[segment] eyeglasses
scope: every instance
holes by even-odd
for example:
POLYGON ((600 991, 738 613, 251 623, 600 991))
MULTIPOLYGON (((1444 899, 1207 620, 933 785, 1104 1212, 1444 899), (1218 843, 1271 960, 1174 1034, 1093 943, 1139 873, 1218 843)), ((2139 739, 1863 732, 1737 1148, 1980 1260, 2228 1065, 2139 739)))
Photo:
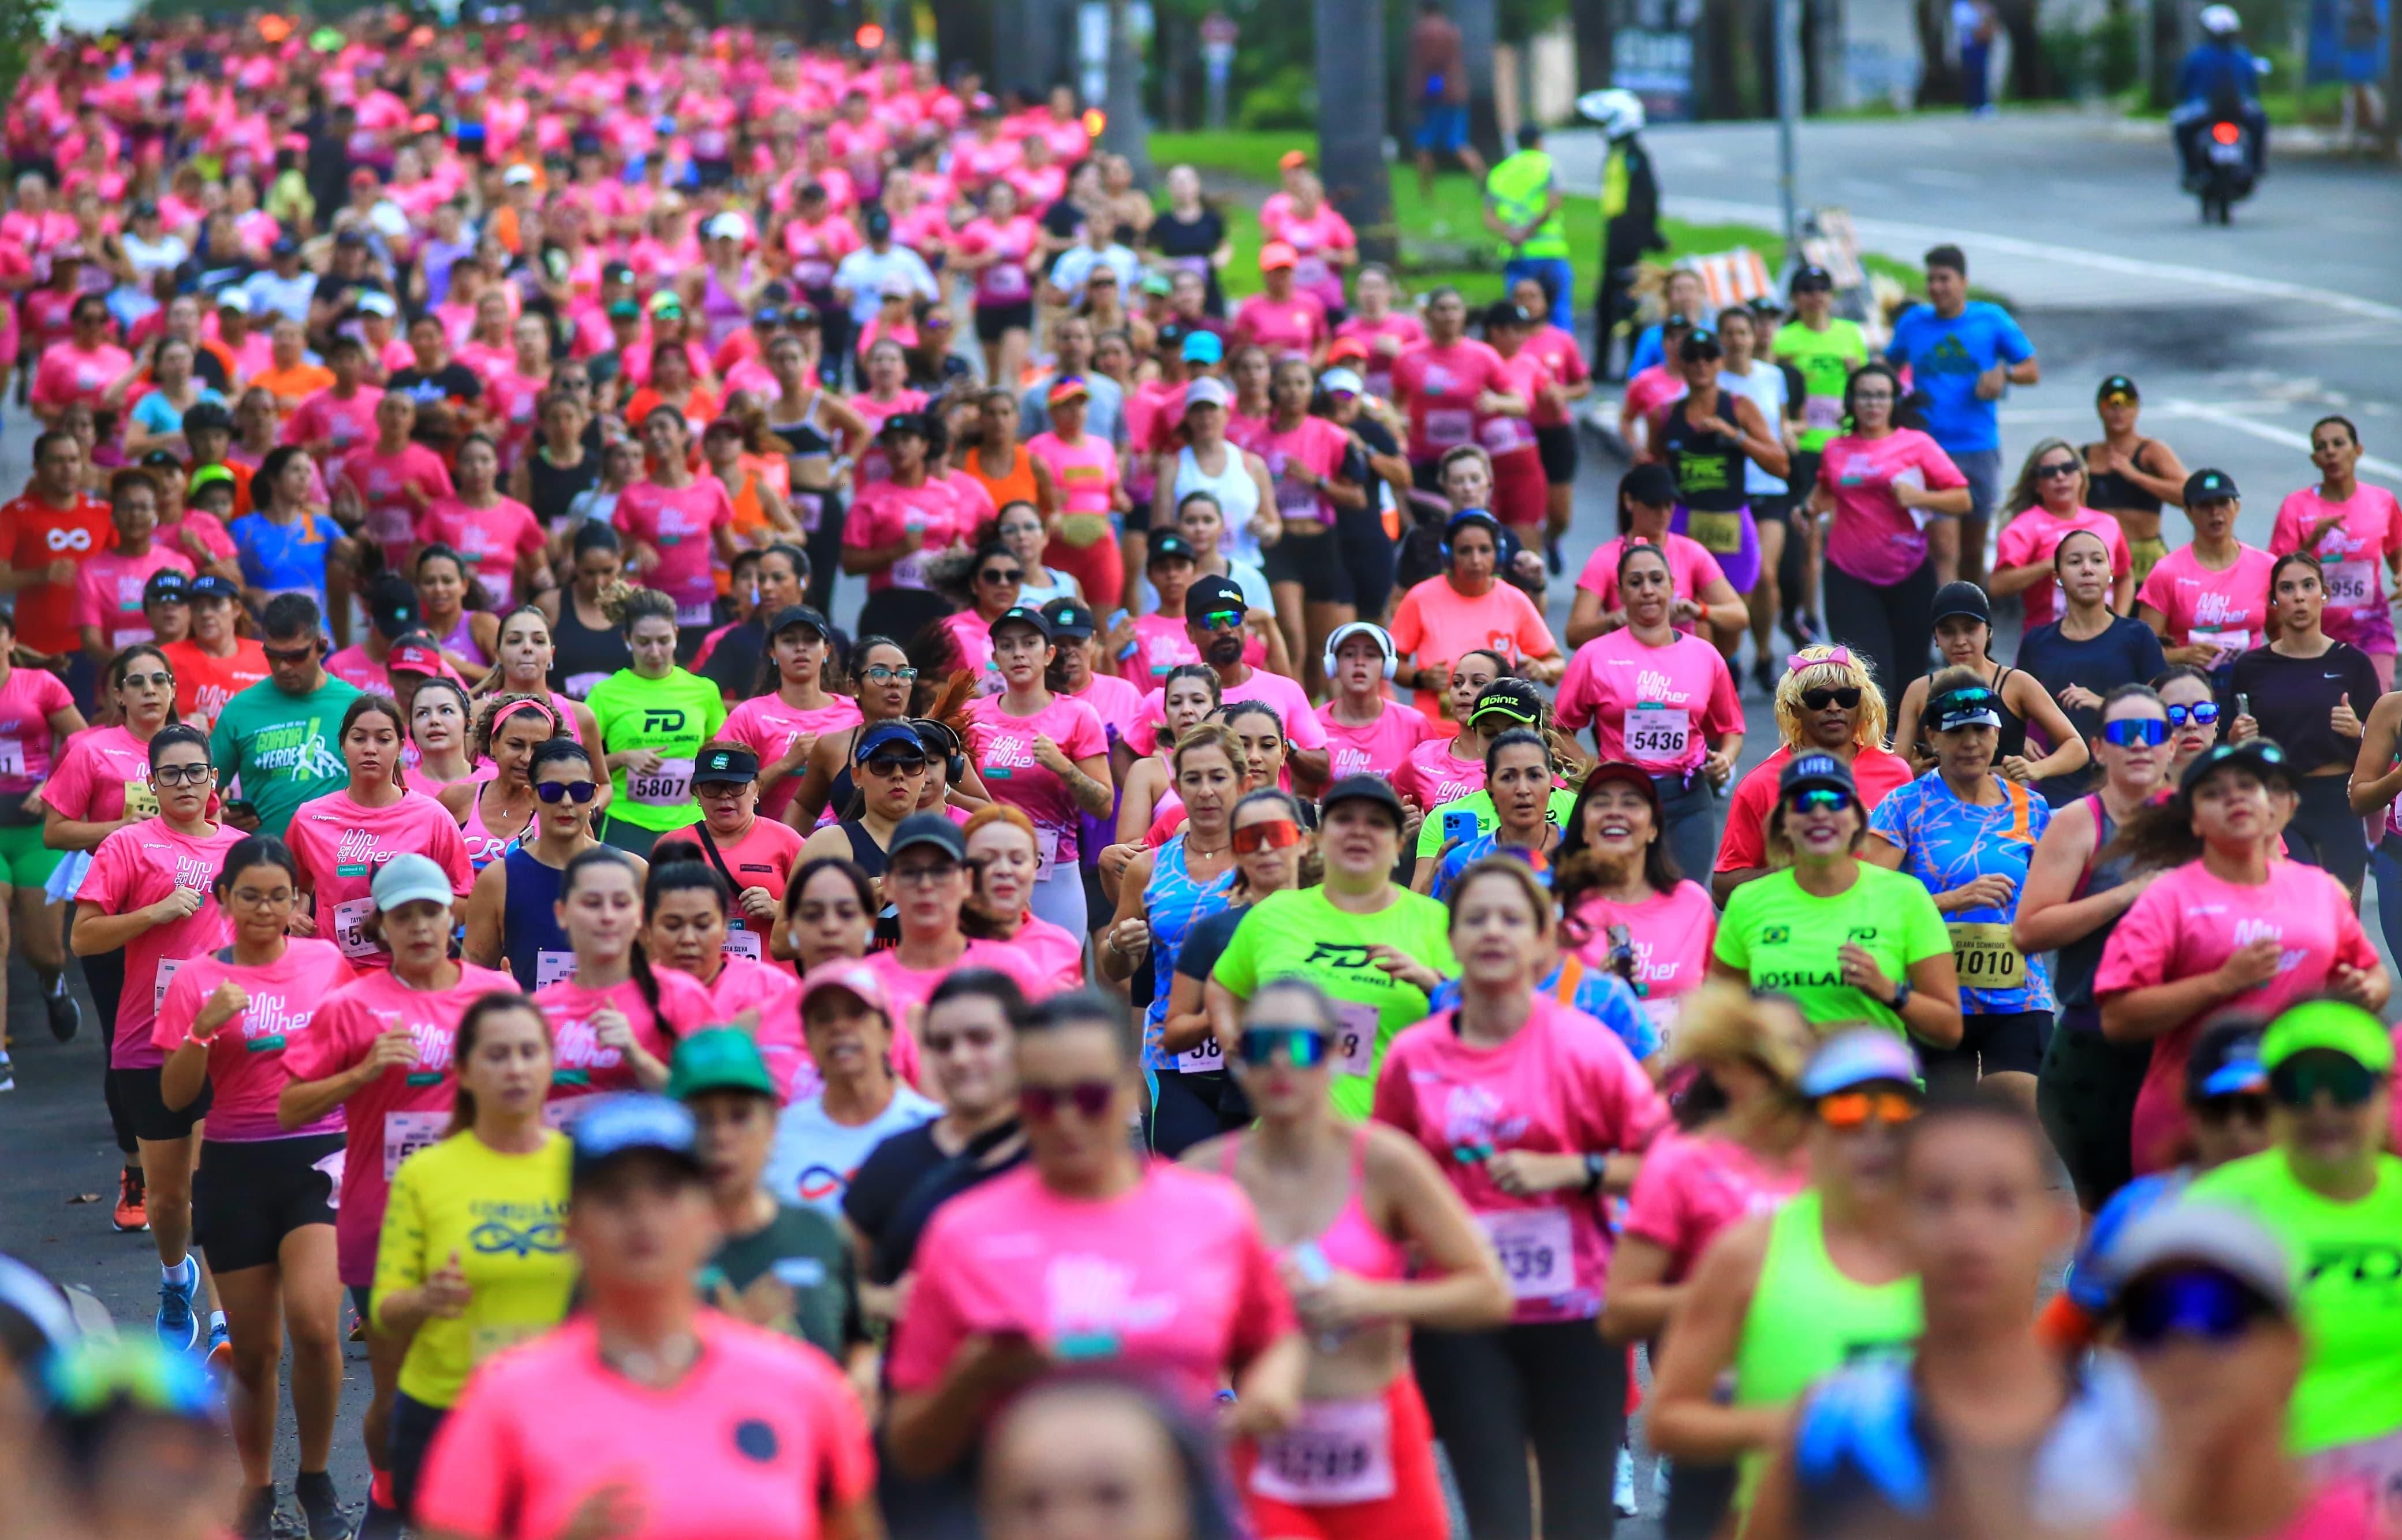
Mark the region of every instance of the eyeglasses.
POLYGON ((2156 1349, 2177 1336, 2215 1344, 2227 1344, 2243 1336, 2257 1320, 2274 1316, 2273 1307, 2232 1278, 2213 1269, 2190 1268, 2143 1278, 2126 1291, 2120 1304, 2121 1339, 2131 1349, 2156 1349))
POLYGON ((1862 698, 1862 689, 1853 687, 1806 689, 1801 694, 1801 701, 1805 709, 1815 712, 1826 710, 1831 705, 1846 710, 1857 709, 1862 698))
POLYGON ((896 867, 887 867, 887 878, 899 887, 933 887, 950 879, 961 868, 956 863, 944 863, 939 865, 918 866, 905 868, 896 867))
POLYGON ((1873 404, 1891 404, 1896 398, 1890 392, 1857 391, 1853 396, 1855 406, 1873 404))
POLYGON ((1855 799, 1850 794, 1835 787, 1807 787, 1794 794, 1790 800, 1791 808, 1807 812, 1837 812, 1853 805, 1855 799))
POLYGON ((1241 611, 1218 611, 1204 614, 1199 622, 1205 631, 1219 631, 1235 630, 1241 627, 1246 617, 1241 611))
POLYGON ((1843 1091, 1821 1097, 1815 1104, 1820 1122, 1832 1129, 1853 1131, 1873 1119, 1888 1124, 1907 1123, 1919 1116, 1920 1106, 1916 1097, 1899 1090, 1871 1091, 1843 1091))
POLYGON ((905 684, 914 684, 919 676, 919 671, 914 667, 894 668, 884 665, 875 665, 862 671, 861 679, 867 683, 878 685, 896 682, 905 684))
POLYGON ((151 687, 173 687, 175 683, 174 676, 170 673, 161 672, 151 673, 129 673, 123 680, 119 687, 126 688, 136 688, 151 687))
POLYGON ((2269 1073, 2270 1089, 2277 1102, 2291 1107, 2309 1107, 2323 1093, 2338 1108, 2356 1108, 2367 1103, 2375 1093, 2380 1078, 2377 1074, 2347 1055, 2331 1051, 2312 1051, 2286 1061, 2269 1073))
POLYGON ((2049 463, 2036 467, 2035 476, 2038 479, 2046 479, 2072 478, 2078 474, 2081 467, 2076 461, 2049 463))
POLYGON ((2221 1122, 2239 1120, 2256 1124, 2266 1123, 2273 1103, 2269 1096, 2258 1092, 2236 1092, 2201 1099, 2196 1104, 2197 1116, 2207 1121, 2221 1122))
POLYGON ((1241 1062, 1255 1067, 1270 1064, 1280 1051, 1291 1067, 1297 1070, 1316 1069, 1326 1062, 1332 1043, 1332 1034, 1313 1025, 1251 1023, 1243 1029, 1238 1052, 1241 1062))
POLYGON ((923 774, 927 767, 927 761, 923 756, 913 757, 894 756, 880 756, 866 761, 863 768, 870 776, 880 779, 897 778, 923 774))
POLYGON ((991 569, 978 575, 979 581, 997 585, 1021 583, 1026 576, 1022 569, 991 569))
POLYGON ((2193 725, 2207 726, 2216 724, 2219 719, 2219 707, 2214 702, 2206 701, 2190 706, 2169 704, 2165 708, 2169 723, 2174 727, 2183 727, 2190 721, 2193 725))
POLYGON ((213 773, 213 766, 204 762, 197 764, 156 767, 150 774, 153 782, 160 785, 200 785, 206 783, 213 773))
POLYGON ((597 794, 597 783, 588 781, 537 783, 533 788, 538 799, 546 804, 557 804, 568 798, 579 805, 589 804, 597 794))
POLYGON ((1231 850, 1237 854, 1255 853, 1263 850, 1284 849, 1297 845, 1303 839, 1302 832, 1292 821, 1280 819, 1263 821, 1234 829, 1230 839, 1231 850))
POLYGON ((318 649, 317 645, 313 642, 300 648, 280 648, 263 645, 262 650, 266 658, 272 663, 292 664, 306 661, 315 657, 318 649))
POLYGON ((1106 1114, 1115 1098, 1116 1084, 1107 1079, 1085 1079, 1060 1085, 1021 1084, 1018 1097, 1021 1118, 1029 1123, 1046 1123, 1056 1119, 1064 1106, 1072 1105, 1079 1115, 1087 1119, 1097 1119, 1106 1114))
POLYGON ((2159 746, 2166 742, 2170 734, 2168 722, 2160 719, 2142 718, 2113 721, 2104 724, 2103 736, 2105 742, 2119 747, 2159 746))

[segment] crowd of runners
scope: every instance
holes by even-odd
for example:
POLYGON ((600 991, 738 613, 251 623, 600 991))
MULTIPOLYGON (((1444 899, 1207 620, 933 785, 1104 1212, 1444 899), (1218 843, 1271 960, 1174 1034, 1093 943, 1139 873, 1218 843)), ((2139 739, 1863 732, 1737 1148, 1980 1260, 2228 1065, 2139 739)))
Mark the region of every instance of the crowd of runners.
MULTIPOLYGON (((36 434, 30 483, 0 510, 0 940, 30 965, 52 1034, 104 1034, 118 1228, 156 1252, 157 1315, 100 1331, 60 1283, 0 1256, 0 1536, 991 1536, 995 1540, 1576 1540, 1650 1505, 1673 1538, 2066 1533, 2201 1540, 2354 1540, 2402 1517, 2402 1220, 2386 968, 2356 914, 2368 876, 2402 923, 2402 708, 2387 583, 2402 566, 2402 506, 2358 477, 2359 430, 2323 420, 2263 551, 2238 540, 2233 479, 2142 431, 2136 382, 2100 381, 2091 443, 2048 437, 2006 467, 1996 405, 2039 370, 2034 343, 1938 246, 1918 303, 1870 340, 1817 269, 1713 314, 1693 274, 1671 273, 1657 326, 1628 339, 1611 537, 1564 571, 1591 366, 1549 260, 1481 304, 1369 264, 1301 151, 1260 215, 1256 272, 1189 167, 1153 202, 1063 90, 1030 102, 888 53, 587 18, 434 27, 367 12, 348 27, 165 22, 39 51, 7 108, 0 316, 36 434), (362 1408, 370 1484, 338 1491, 329 1466, 341 1404, 362 1408), (1772 706, 1776 749, 1743 774, 1746 693, 1772 706), (1626 1429, 1640 1399, 1660 1499, 1635 1491, 1626 1429), (1996 658, 1995 607, 2023 613, 2015 656, 1996 658)), ((1512 206, 1546 219, 1541 167, 1511 161, 1512 206)))

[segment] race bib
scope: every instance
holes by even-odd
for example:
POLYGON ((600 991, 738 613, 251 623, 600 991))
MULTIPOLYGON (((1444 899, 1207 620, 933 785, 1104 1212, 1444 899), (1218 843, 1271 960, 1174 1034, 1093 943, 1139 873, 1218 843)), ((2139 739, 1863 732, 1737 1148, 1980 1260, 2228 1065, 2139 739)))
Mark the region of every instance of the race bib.
POLYGON ((1687 534, 1713 555, 1728 555, 1739 553, 1743 548, 1743 524, 1741 512, 1717 512, 1689 509, 1687 515, 1687 534))
POLYGON ((1314 486, 1279 475, 1274 483, 1278 514, 1286 520, 1316 523, 1324 520, 1318 504, 1318 495, 1314 486))
POLYGON ((1996 991, 2022 988, 2026 982, 2024 957, 2012 943, 2009 923, 1994 922, 1977 923, 1956 922, 1948 924, 1961 986, 1967 988, 1996 991))
POLYGON ((742 957, 755 963, 764 962, 764 949, 762 939, 758 933, 744 928, 735 928, 728 931, 722 950, 727 955, 742 957))
POLYGON ((1293 271, 1295 286, 1305 289, 1316 289, 1326 286, 1332 276, 1332 271, 1324 258, 1314 256, 1307 256, 1298 258, 1293 271))
POLYGON ((1569 1215, 1561 1208, 1477 1213, 1476 1218, 1485 1230, 1498 1256, 1514 1299, 1548 1299, 1568 1291, 1573 1282, 1573 1239, 1569 1215))
POLYGON ((1374 1005, 1339 1001, 1332 1003, 1339 1024, 1334 1048, 1335 1067, 1342 1074, 1373 1077, 1376 1070, 1379 1026, 1379 1011, 1374 1005))
POLYGON ((2378 585, 2374 562, 2363 561, 2347 561, 2330 564, 2324 569, 2326 602, 2332 607, 2362 607, 2376 603, 2378 585))
POLYGON ((1658 1034, 1662 1048, 1669 1047, 1673 1039, 1676 1025, 1681 1010, 1681 996, 1646 996, 1638 1003, 1658 1034))
POLYGON ((686 603, 681 601, 676 607, 676 619, 679 626, 707 626, 713 617, 713 600, 703 599, 686 603))
POLYGON ((891 586, 923 590, 929 587, 927 566, 923 554, 912 554, 894 563, 888 571, 891 586))
POLYGON ((626 777, 627 796, 633 803, 652 807, 678 807, 690 800, 692 775, 697 762, 689 758, 663 758, 655 770, 641 773, 628 770, 626 777))
POLYGON ((1294 1423, 1284 1432, 1261 1439, 1249 1486, 1260 1496, 1298 1505, 1327 1505, 1385 1500, 1395 1492, 1390 1420, 1387 1403, 1380 1400, 1303 1402, 1294 1423))
POLYGON ((449 1126, 451 1114, 446 1111, 395 1111, 385 1114, 383 1175, 387 1186, 393 1181, 403 1161, 409 1156, 438 1142, 449 1126))
POLYGON ((1037 881, 1049 881, 1056 876, 1058 868, 1061 836, 1057 828, 1037 827, 1038 867, 1037 881))
POLYGON ((573 977, 575 964, 574 953, 571 950, 542 950, 537 953, 536 990, 563 981, 573 977))
POLYGON ((824 508, 824 493, 796 490, 792 493, 792 502, 804 534, 814 534, 819 530, 824 508))
POLYGON ((1474 414, 1470 410, 1451 409, 1429 409, 1424 414, 1424 438, 1430 447, 1441 450, 1469 443, 1473 436, 1474 414))
POLYGON ((610 676, 607 672, 573 673, 564 679, 565 693, 577 700, 584 700, 592 689, 610 676))
POLYGON ((1022 267, 1004 261, 985 269, 985 295, 988 298, 1009 303, 1025 298, 1029 292, 1029 280, 1022 267))
POLYGON ((1691 740, 1691 714, 1687 709, 1646 701, 1634 707, 1625 715, 1624 740, 1627 756, 1639 762, 1678 762, 1687 755, 1691 740))
POLYGON ((159 815, 159 807, 155 792, 146 780, 128 779, 124 784, 124 816, 134 818, 145 818, 159 815))
POLYGON ((2207 645, 2215 649, 2213 658, 2205 667, 2213 669, 2230 666, 2236 657, 2251 648, 2251 632, 2246 629, 2207 629, 2196 627, 2189 631, 2188 645, 2207 645))
POLYGON ((337 904, 333 915, 333 938, 347 958, 359 959, 374 956, 380 949, 364 934, 364 920, 376 909, 371 895, 337 904))
POLYGON ((1213 1032, 1195 1047, 1176 1055, 1176 1062, 1180 1072, 1187 1074, 1216 1073, 1226 1068, 1222 1047, 1213 1032))
POLYGON ((1844 413, 1842 399, 1838 396, 1814 396, 1806 397, 1803 407, 1803 423, 1808 429, 1832 431, 1840 429, 1844 413))
POLYGON ((1478 432, 1478 438, 1487 451, 1496 455, 1511 452, 1531 446, 1536 442, 1532 429, 1524 419, 1509 416, 1498 416, 1486 420, 1478 432))
POLYGON ((185 964, 187 959, 161 959, 158 964, 154 992, 154 1014, 163 1009, 163 1001, 173 978, 185 964))
POLYGON ((0 776, 23 777, 27 773, 24 749, 21 741, 14 738, 0 738, 0 776))

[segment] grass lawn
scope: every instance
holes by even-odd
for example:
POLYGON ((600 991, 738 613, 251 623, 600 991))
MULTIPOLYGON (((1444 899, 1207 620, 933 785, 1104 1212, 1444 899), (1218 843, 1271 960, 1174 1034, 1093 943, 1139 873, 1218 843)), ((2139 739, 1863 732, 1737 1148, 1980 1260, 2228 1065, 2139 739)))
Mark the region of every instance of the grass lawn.
MULTIPOLYGON (((1432 200, 1421 199, 1414 166, 1401 161, 1392 167, 1392 189, 1403 271, 1413 288, 1456 284, 1472 303, 1501 297, 1501 256, 1482 223, 1482 191, 1457 172, 1438 178, 1432 200)), ((1153 133, 1150 152, 1157 168, 1187 161, 1205 173, 1250 183, 1251 193, 1227 209, 1236 256, 1225 275, 1228 291, 1238 296, 1257 290, 1257 201, 1278 184, 1277 158, 1307 137, 1277 132, 1153 133)), ((1663 228, 1672 245, 1654 258, 1662 262, 1749 245, 1774 273, 1783 259, 1784 241, 1776 231, 1740 224, 1697 224, 1663 217, 1663 228)), ((1582 304, 1597 271, 1602 229, 1597 198, 1568 196, 1562 207, 1582 304)), ((1914 291, 1921 276, 1915 267, 1871 254, 1864 263, 1914 291)))

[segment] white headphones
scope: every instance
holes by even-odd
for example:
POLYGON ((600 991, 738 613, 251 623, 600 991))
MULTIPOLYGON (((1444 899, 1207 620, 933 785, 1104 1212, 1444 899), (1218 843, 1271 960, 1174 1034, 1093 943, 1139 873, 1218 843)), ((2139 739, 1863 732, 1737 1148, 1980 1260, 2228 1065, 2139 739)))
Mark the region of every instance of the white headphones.
POLYGON ((1323 673, 1331 681, 1337 669, 1337 654, 1346 641, 1354 637, 1367 636, 1378 645, 1384 655, 1383 676, 1388 683, 1397 676, 1398 663, 1395 645, 1387 631, 1373 622, 1354 621, 1338 628, 1328 640, 1322 660, 1323 673))

